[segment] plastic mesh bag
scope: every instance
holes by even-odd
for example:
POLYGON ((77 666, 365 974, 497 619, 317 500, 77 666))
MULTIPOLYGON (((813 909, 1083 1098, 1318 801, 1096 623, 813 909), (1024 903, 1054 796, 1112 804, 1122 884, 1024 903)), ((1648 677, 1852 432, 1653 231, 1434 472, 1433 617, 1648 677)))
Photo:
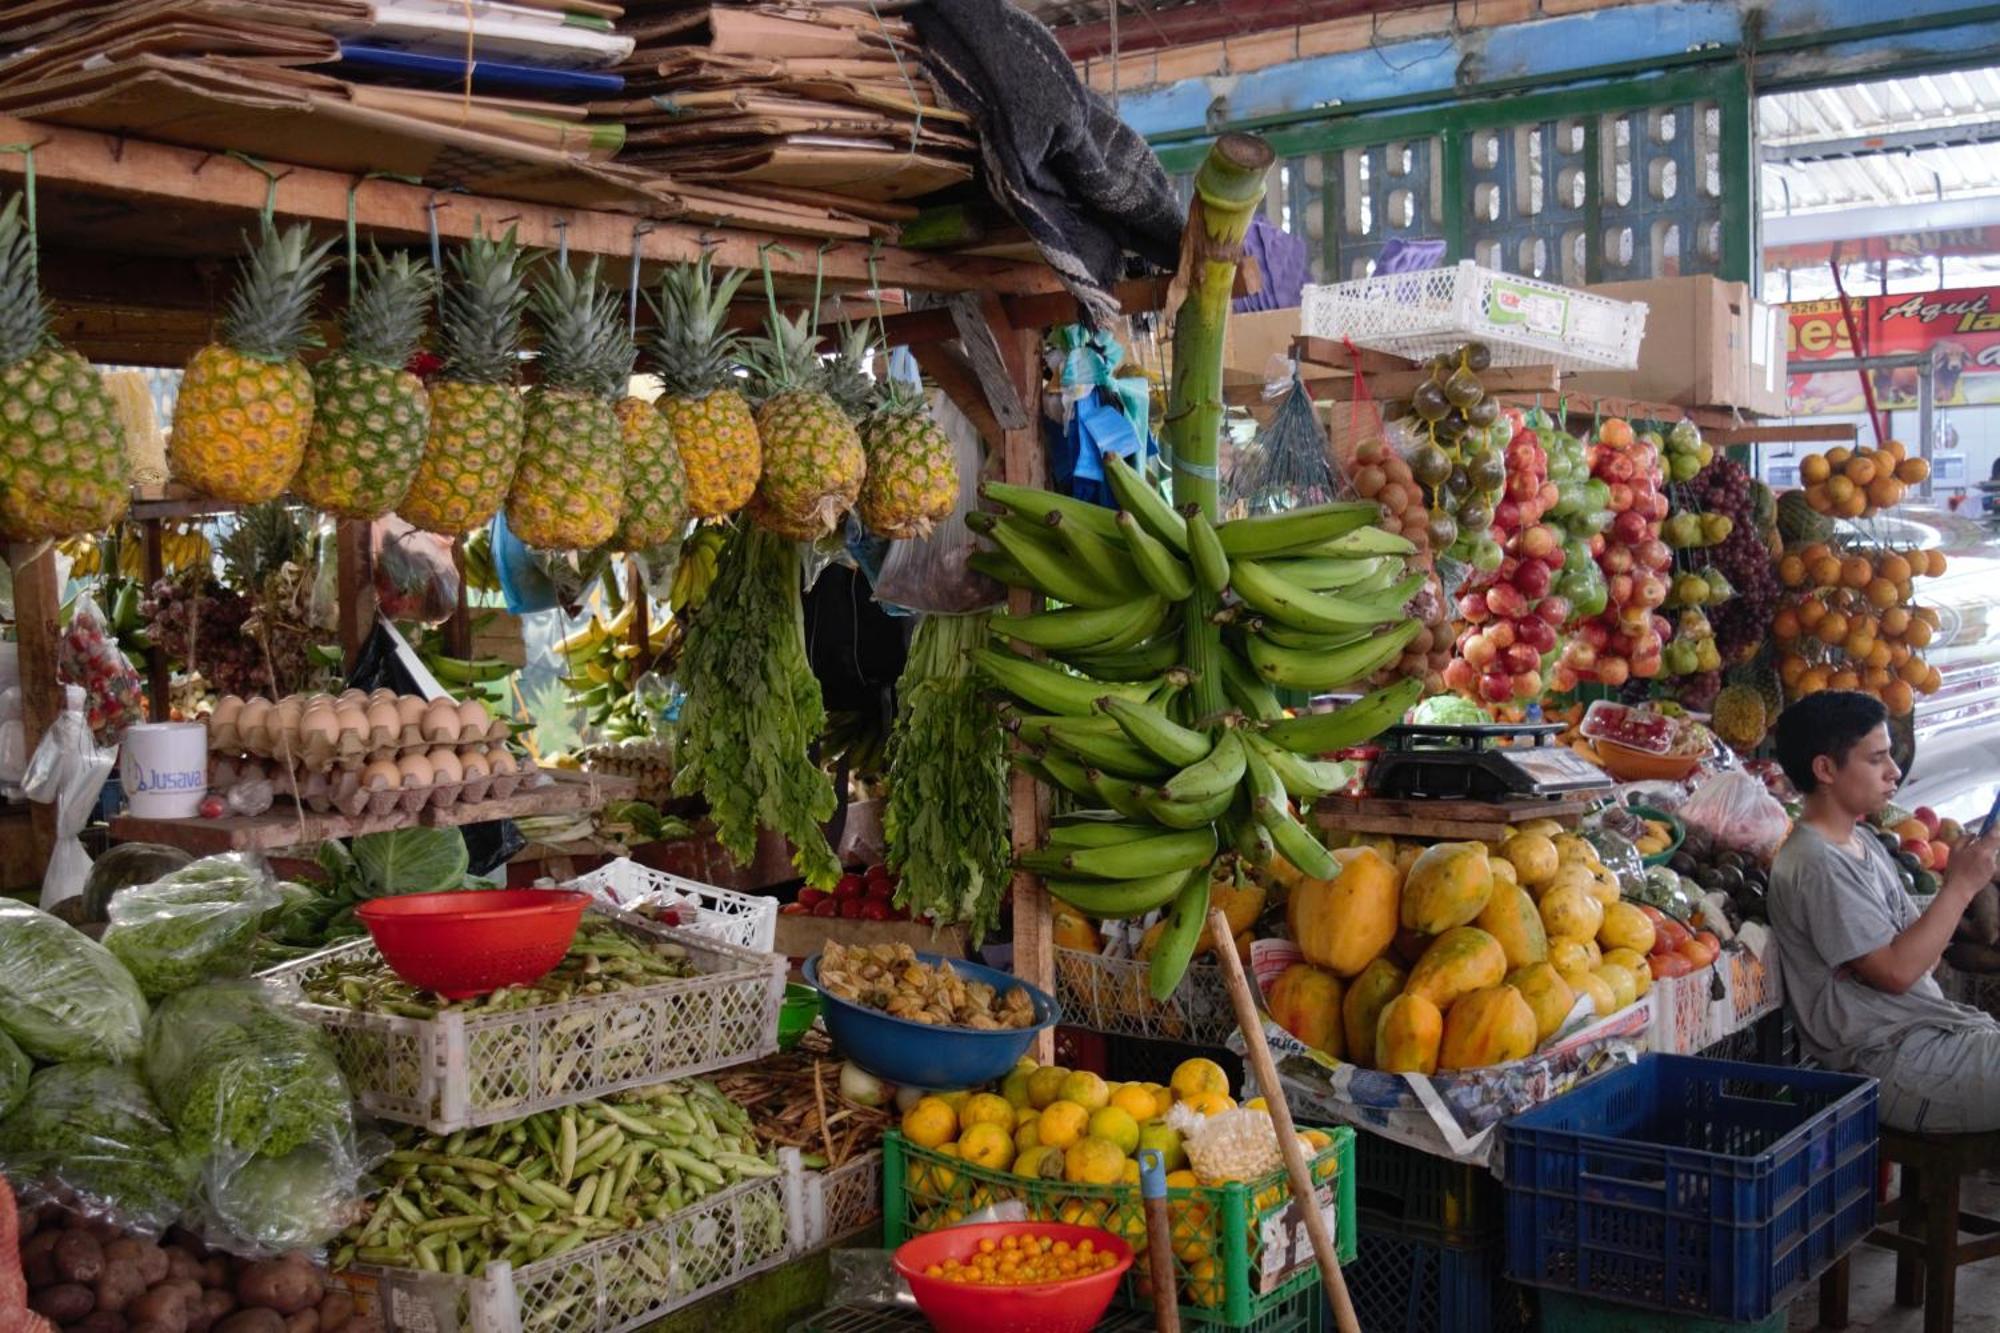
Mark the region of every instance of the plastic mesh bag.
POLYGON ((157 999, 208 980, 248 975, 252 959, 250 947, 266 914, 279 910, 284 901, 263 864, 242 854, 227 854, 198 860, 149 884, 128 889, 111 900, 103 944, 124 963, 149 999, 157 999))
POLYGON ((131 1066, 82 1061, 46 1067, 29 1081, 26 1097, 0 1124, 0 1169, 33 1201, 50 1201, 150 1236, 162 1232, 182 1214, 190 1199, 193 1174, 190 1161, 175 1142, 170 1126, 131 1066))
POLYGON ((137 1057, 148 1008, 136 982, 112 953, 58 918, 26 904, 0 898, 0 940, 5 940, 4 965, 0 965, 0 1029, 34 1059, 45 1062, 97 1059, 120 1061, 137 1057))
POLYGON ((1684 823, 1707 834, 1717 848, 1742 851, 1768 863, 1790 832, 1790 822, 1783 807, 1758 779, 1742 769, 1717 774, 1696 789, 1679 811, 1684 823))
POLYGON ((452 557, 452 542, 443 536, 418 530, 393 515, 371 525, 371 537, 374 586, 381 615, 391 620, 436 625, 455 614, 460 580, 452 557))
POLYGON ((12 1039, 0 1032, 0 1118, 4 1118, 24 1098, 33 1068, 32 1063, 12 1039))
POLYGON ((1240 503, 1246 513, 1266 513, 1325 503, 1351 493, 1343 488, 1332 467, 1329 441, 1309 392, 1295 372, 1270 419, 1249 445, 1238 450, 1226 486, 1232 513, 1240 503))
POLYGON ((83 701, 78 686, 66 688, 67 704, 42 738, 28 764, 22 788, 32 801, 55 804, 56 839, 43 879, 40 896, 41 907, 50 910, 82 894, 90 874, 91 860, 79 837, 94 814, 99 795, 118 757, 114 741, 100 745, 82 711, 83 701))
POLYGON ((141 678, 120 648, 95 600, 86 595, 77 598, 70 621, 58 643, 58 678, 61 683, 83 690, 87 720, 92 732, 104 745, 115 745, 129 726, 145 719, 141 678))
POLYGON ((144 1068, 148 1080, 186 1146, 282 1157, 332 1129, 352 1134, 348 1088, 319 1030, 277 1005, 269 993, 253 983, 220 983, 183 990, 162 1002, 146 1029, 144 1068))
POLYGON ((932 394, 930 408, 933 418, 953 442, 959 483, 958 499, 951 515, 937 525, 929 537, 894 542, 873 585, 876 600, 913 611, 948 614, 968 613, 999 604, 1006 596, 1005 587, 969 567, 968 560, 978 550, 974 536, 964 523, 964 516, 978 506, 977 488, 983 463, 983 449, 976 429, 965 415, 942 393, 932 394))

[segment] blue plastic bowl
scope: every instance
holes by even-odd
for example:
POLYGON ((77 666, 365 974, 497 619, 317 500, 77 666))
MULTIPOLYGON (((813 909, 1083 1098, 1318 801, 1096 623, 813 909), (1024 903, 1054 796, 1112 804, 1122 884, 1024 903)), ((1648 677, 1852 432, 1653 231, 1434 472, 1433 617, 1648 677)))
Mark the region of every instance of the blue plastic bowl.
POLYGON ((818 981, 819 955, 807 960, 803 970, 806 981, 821 990, 822 1018, 837 1049, 861 1068, 890 1082, 930 1089, 959 1089, 995 1081, 1010 1072, 1027 1051, 1037 1033, 1060 1022, 1060 1008, 1049 994, 1000 970, 928 953, 917 953, 916 958, 933 967, 947 962, 969 980, 982 980, 1002 992, 1017 984, 1029 991, 1036 1020, 1032 1027, 990 1031, 922 1024, 851 1002, 827 991, 818 981))

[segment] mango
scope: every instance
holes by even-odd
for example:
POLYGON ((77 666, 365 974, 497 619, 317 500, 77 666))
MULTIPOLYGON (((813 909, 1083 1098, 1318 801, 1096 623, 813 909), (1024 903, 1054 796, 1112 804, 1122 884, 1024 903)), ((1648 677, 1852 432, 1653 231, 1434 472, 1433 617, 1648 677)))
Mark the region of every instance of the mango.
POLYGON ((1447 931, 1429 946, 1411 972, 1404 993, 1424 998, 1442 1010, 1463 994, 1500 983, 1507 969, 1506 955, 1499 942, 1488 932, 1471 926, 1461 926, 1447 931))

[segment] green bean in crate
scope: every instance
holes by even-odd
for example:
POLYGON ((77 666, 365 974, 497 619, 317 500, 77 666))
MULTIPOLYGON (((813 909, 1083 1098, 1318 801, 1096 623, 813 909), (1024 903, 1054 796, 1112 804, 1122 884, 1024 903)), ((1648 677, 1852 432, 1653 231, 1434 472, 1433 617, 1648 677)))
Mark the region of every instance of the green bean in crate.
MULTIPOLYGON (((1178 1172, 1169 1178, 1176 1289, 1183 1321, 1242 1329, 1320 1280, 1302 1236, 1285 1171, 1281 1167, 1252 1180, 1203 1185, 1178 1172)), ((884 1244, 892 1249, 910 1236, 948 1227, 996 1203, 1019 1200, 1033 1219, 1100 1226, 1129 1240, 1143 1253, 1147 1233, 1137 1184, 1093 1184, 1033 1177, 971 1165, 951 1153, 927 1149, 892 1131, 883 1143, 884 1244)), ((1352 1259, 1355 1243, 1354 1132, 1348 1127, 1312 1130, 1300 1130, 1327 1139, 1311 1160, 1311 1168, 1341 1262, 1352 1259)), ((1153 1276, 1137 1263, 1120 1289, 1123 1304, 1151 1305, 1153 1276)))

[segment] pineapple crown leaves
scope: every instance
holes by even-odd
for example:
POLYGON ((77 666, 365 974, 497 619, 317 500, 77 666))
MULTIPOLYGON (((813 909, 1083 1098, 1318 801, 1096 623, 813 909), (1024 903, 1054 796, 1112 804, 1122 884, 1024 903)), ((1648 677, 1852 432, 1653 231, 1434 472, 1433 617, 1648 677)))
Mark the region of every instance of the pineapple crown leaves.
POLYGON ((839 347, 826 369, 826 390, 848 417, 858 423, 875 413, 880 404, 881 384, 869 375, 868 368, 875 349, 873 340, 866 325, 851 325, 843 322, 840 328, 839 347))
POLYGON ((521 338, 521 316, 529 298, 524 284, 528 257, 517 244, 513 227, 497 239, 478 233, 452 256, 452 279, 445 284, 440 314, 440 346, 443 378, 454 382, 496 385, 513 383, 518 373, 521 338))
POLYGON ((261 592, 266 580, 289 562, 303 562, 310 536, 297 511, 282 501, 275 500, 245 507, 237 513, 234 524, 218 545, 226 584, 249 596, 261 592))
POLYGON ((828 368, 819 355, 820 336, 813 328, 813 309, 808 309, 788 318, 773 310, 766 320, 766 335, 751 345, 748 358, 758 381, 758 397, 765 401, 789 392, 824 392, 828 384, 828 368))
POLYGON ((300 349, 321 343, 312 326, 312 314, 321 282, 331 264, 334 237, 313 246, 310 228, 302 223, 281 229, 265 218, 257 241, 245 240, 251 249, 243 262, 238 282, 221 321, 222 341, 241 354, 273 363, 290 360, 300 349))
POLYGON ((704 253, 697 263, 673 265, 662 276, 658 298, 647 297, 658 327, 649 349, 651 367, 670 397, 695 399, 734 381, 734 364, 742 354, 741 339, 724 325, 730 304, 748 273, 732 269, 715 280, 711 256, 704 253))
POLYGON ((421 339, 436 279, 428 264, 403 252, 385 256, 373 246, 363 262, 358 294, 343 319, 343 353, 357 362, 388 369, 400 369, 407 365, 421 339))
POLYGON ((566 263, 553 263, 530 296, 530 314, 538 330, 541 379, 544 388, 569 391, 606 399, 624 396, 636 353, 618 297, 599 278, 600 261, 594 257, 580 272, 566 263))
POLYGON ((0 365, 11 365, 32 356, 43 348, 49 337, 50 314, 37 285, 34 242, 22 215, 23 195, 13 195, 0 211, 0 365))

